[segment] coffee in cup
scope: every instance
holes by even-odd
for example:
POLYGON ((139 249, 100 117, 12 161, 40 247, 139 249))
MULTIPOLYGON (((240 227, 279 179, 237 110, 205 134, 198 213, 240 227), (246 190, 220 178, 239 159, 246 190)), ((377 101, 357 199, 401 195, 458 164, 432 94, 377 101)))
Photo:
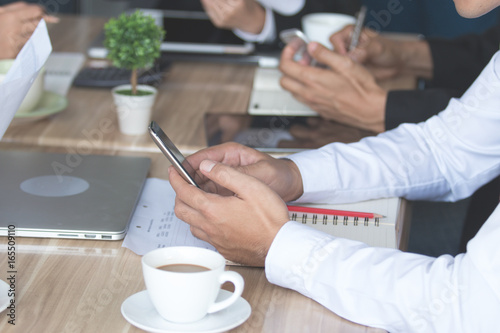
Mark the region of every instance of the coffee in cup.
POLYGON ((203 266, 190 264, 167 264, 169 265, 165 265, 157 267, 158 269, 171 272, 192 273, 206 271, 211 270, 208 268, 203 266))
POLYGON ((149 296, 155 308, 163 319, 177 323, 190 323, 201 319, 209 313, 213 313, 229 307, 240 297, 244 287, 244 281, 240 274, 230 271, 225 271, 225 259, 218 253, 211 250, 195 247, 169 247, 154 250, 144 255, 142 259, 142 264, 144 279, 149 296), (225 282, 231 282, 234 286, 234 292, 229 298, 216 302, 221 286, 225 282))

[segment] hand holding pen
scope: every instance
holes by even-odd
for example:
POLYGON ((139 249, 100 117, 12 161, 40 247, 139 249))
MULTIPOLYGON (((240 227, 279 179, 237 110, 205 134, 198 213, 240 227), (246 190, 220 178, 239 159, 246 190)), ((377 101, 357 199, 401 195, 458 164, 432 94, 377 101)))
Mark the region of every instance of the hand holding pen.
POLYGON ((356 22, 352 34, 350 43, 349 48, 348 50, 351 52, 358 46, 361 33, 365 19, 367 11, 367 7, 363 5, 357 15, 356 22))
MULTIPOLYGON (((358 49, 361 42, 364 46, 371 36, 371 30, 367 29, 363 29, 363 27, 367 12, 367 7, 363 5, 357 15, 355 24, 346 26, 346 27, 330 36, 330 41, 332 44, 335 51, 336 52, 343 55, 351 55, 354 51, 358 49)), ((372 35, 377 35, 374 31, 372 35)))

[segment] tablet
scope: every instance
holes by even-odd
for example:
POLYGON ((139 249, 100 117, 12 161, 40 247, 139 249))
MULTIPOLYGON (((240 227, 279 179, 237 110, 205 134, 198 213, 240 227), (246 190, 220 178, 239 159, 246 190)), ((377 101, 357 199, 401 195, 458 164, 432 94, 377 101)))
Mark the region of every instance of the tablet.
POLYGON ((236 142, 269 153, 290 153, 297 152, 307 149, 315 149, 333 142, 341 142, 345 143, 356 142, 364 137, 374 135, 375 133, 341 124, 332 120, 324 119, 316 116, 262 115, 236 114, 206 114, 204 120, 207 141, 207 145, 211 146, 228 142, 236 142))
MULTIPOLYGON (((236 36, 231 30, 218 28, 213 25, 206 13, 195 11, 159 10, 144 9, 145 12, 150 13, 153 11, 159 16, 166 33, 161 45, 161 52, 188 53, 215 54, 230 54, 245 55, 254 52, 254 44, 245 41, 236 36)), ((104 33, 102 32, 92 44, 88 50, 89 57, 94 58, 105 58, 107 54, 107 50, 103 47, 104 33)))
POLYGON ((266 152, 297 152, 305 149, 289 131, 294 126, 307 126, 308 117, 278 116, 267 116, 242 114, 205 114, 204 121, 207 141, 207 145, 211 146, 229 142, 236 142, 266 152))

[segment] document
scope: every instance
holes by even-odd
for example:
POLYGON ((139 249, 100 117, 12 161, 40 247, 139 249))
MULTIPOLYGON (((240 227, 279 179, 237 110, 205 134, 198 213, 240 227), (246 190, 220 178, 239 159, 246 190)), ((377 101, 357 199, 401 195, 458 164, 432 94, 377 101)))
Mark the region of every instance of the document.
POLYGON ((52 47, 48 33, 45 21, 42 19, 35 30, 31 37, 24 46, 16 58, 11 68, 4 79, 0 84, 0 140, 4 134, 32 84, 52 51, 52 47))
POLYGON ((190 230, 189 225, 176 217, 174 212, 175 198, 175 193, 168 181, 156 178, 147 178, 142 194, 130 223, 127 234, 123 242, 122 246, 128 248, 137 254, 142 255, 154 249, 173 246, 193 246, 216 250, 213 246, 193 236, 190 230))

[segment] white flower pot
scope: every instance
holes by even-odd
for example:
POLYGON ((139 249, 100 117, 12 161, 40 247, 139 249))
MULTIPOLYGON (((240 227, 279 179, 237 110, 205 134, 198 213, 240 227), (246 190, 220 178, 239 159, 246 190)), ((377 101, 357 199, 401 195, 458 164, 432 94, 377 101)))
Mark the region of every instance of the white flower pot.
POLYGON ((117 110, 120 131, 124 134, 129 135, 140 135, 146 133, 151 117, 153 107, 157 93, 157 89, 151 86, 145 85, 138 85, 136 90, 148 91, 153 94, 142 96, 131 96, 118 93, 118 91, 127 90, 131 90, 131 84, 114 87, 112 91, 113 96, 117 110))

